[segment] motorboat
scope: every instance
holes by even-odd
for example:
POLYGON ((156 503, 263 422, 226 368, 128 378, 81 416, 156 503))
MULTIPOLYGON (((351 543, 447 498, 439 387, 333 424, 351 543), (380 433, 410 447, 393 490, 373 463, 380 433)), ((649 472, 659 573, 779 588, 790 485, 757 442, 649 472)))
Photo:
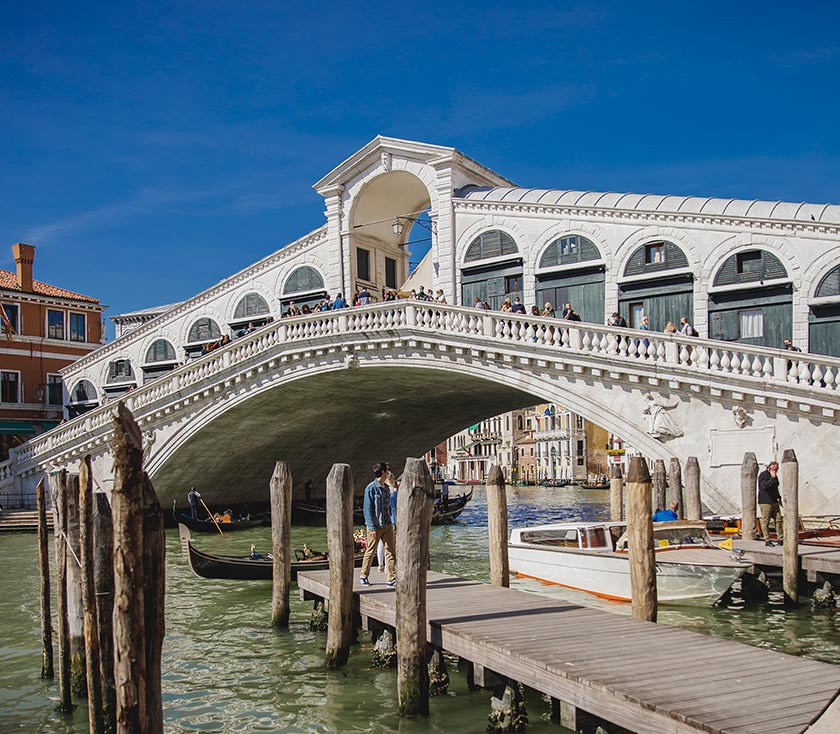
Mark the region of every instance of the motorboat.
MULTIPOLYGON (((568 522, 513 530, 509 542, 509 563, 511 571, 518 575, 587 592, 603 598, 622 601, 631 601, 631 586, 626 522, 568 522)), ((659 602, 711 606, 717 602, 751 565, 740 559, 738 554, 718 548, 711 540, 702 521, 671 521, 654 523, 653 532, 657 579, 657 594, 659 602)))

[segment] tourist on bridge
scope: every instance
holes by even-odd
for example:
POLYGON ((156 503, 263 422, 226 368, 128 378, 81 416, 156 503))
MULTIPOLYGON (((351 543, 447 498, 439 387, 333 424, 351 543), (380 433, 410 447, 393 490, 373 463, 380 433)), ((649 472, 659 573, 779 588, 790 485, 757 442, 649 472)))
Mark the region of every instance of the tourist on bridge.
POLYGON ((368 544, 363 558, 360 581, 363 586, 368 586, 370 583, 368 578, 379 540, 383 541, 385 548, 385 555, 387 570, 387 586, 391 587, 395 586, 396 577, 395 558, 395 537, 390 504, 390 489, 388 483, 389 468, 387 462, 380 462, 374 466, 374 480, 368 484, 364 491, 363 508, 368 535, 368 544))
POLYGON ((359 303, 362 307, 370 304, 371 296, 369 292, 366 287, 363 287, 359 294, 359 303))
POLYGON ((625 318, 621 316, 619 312, 613 312, 610 318, 607 322, 607 326, 613 326, 623 328, 627 328, 627 322, 625 318))
POLYGON ((553 306, 550 302, 545 302, 544 307, 540 315, 543 317, 555 317, 555 312, 553 306))
POLYGON ((770 539, 770 519, 774 520, 778 546, 783 543, 783 519, 781 507, 782 503, 779 487, 779 480, 777 476, 779 468, 778 462, 772 461, 758 477, 758 502, 760 513, 760 526, 762 535, 767 545, 775 545, 770 539))
POLYGON ((687 317, 683 316, 680 320, 680 333, 686 336, 691 336, 695 337, 699 335, 689 321, 687 317))
POLYGON ((503 301, 500 308, 501 312, 509 313, 513 311, 513 306, 510 297, 506 297, 503 301))
POLYGON ((445 306, 447 302, 444 293, 443 289, 437 289, 434 299, 436 303, 438 303, 445 306))
POLYGON ((673 334, 677 333, 677 327, 672 321, 668 320, 665 325, 663 329, 663 333, 669 333, 673 334))
POLYGON ((526 311, 524 304, 521 303, 521 299, 518 296, 514 298, 512 309, 513 313, 525 315, 526 311))
POLYGON ((485 304, 480 297, 475 297, 474 302, 474 307, 482 310, 486 309, 486 305, 485 304))
POLYGON ((565 312, 564 319, 575 322, 582 322, 581 316, 571 307, 571 304, 567 304, 568 308, 565 312))
POLYGON ((347 307, 347 303, 343 298, 341 293, 338 293, 332 304, 331 308, 334 310, 337 309, 342 309, 347 307))
POLYGON ((197 490, 195 486, 192 486, 188 494, 188 501, 192 517, 198 519, 197 511, 199 503, 201 496, 197 490))

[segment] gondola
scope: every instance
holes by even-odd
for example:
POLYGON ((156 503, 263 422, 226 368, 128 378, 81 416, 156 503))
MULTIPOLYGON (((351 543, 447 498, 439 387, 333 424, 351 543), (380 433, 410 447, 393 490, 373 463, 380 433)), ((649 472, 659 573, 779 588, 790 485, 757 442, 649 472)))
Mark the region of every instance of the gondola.
POLYGON ((593 489, 602 490, 609 489, 610 487, 609 483, 580 483, 578 486, 583 489, 593 489))
POLYGON ((223 532, 227 532, 247 529, 267 524, 269 518, 265 513, 248 515, 248 517, 226 522, 219 522, 218 527, 212 519, 199 519, 177 509, 177 503, 173 501, 173 517, 177 523, 185 525, 192 531, 206 533, 218 533, 220 527, 223 532))
POLYGON ((462 513, 465 508, 467 503, 472 499, 473 491, 471 488, 469 492, 449 498, 445 511, 441 502, 435 502, 432 518, 432 525, 438 525, 448 524, 452 522, 462 513))
POLYGON ((549 487, 564 487, 569 485, 573 482, 563 479, 546 479, 541 482, 542 486, 549 487))
MULTIPOLYGON (((194 574, 202 578, 240 580, 271 580, 273 573, 273 560, 268 558, 253 559, 249 556, 229 556, 212 554, 199 550, 192 544, 189 528, 179 522, 179 533, 183 551, 194 574)), ((298 570, 326 570, 330 565, 325 555, 316 555, 309 559, 302 559, 302 551, 296 550, 296 559, 291 564, 291 579, 296 581, 298 570)), ((354 558, 354 564, 357 568, 361 565, 363 554, 357 554, 354 558)))

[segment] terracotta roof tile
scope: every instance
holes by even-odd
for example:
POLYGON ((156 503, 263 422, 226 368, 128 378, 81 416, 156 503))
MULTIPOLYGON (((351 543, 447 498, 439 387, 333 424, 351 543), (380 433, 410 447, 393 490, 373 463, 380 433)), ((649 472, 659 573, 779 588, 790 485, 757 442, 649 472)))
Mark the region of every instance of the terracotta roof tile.
MULTIPOLYGON (((77 293, 61 288, 43 283, 33 279, 33 292, 40 295, 90 302, 97 304, 101 302, 95 298, 77 293)), ((15 273, 4 270, 0 270, 0 289, 16 291, 20 292, 15 273)))

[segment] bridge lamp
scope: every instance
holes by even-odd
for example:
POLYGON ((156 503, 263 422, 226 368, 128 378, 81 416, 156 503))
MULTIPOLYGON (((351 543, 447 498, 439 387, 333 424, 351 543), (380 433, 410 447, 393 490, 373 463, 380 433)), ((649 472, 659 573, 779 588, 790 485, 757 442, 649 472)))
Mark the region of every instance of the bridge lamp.
POLYGON ((394 234, 398 237, 402 235, 404 231, 405 226, 400 217, 396 217, 392 224, 392 230, 394 234))

